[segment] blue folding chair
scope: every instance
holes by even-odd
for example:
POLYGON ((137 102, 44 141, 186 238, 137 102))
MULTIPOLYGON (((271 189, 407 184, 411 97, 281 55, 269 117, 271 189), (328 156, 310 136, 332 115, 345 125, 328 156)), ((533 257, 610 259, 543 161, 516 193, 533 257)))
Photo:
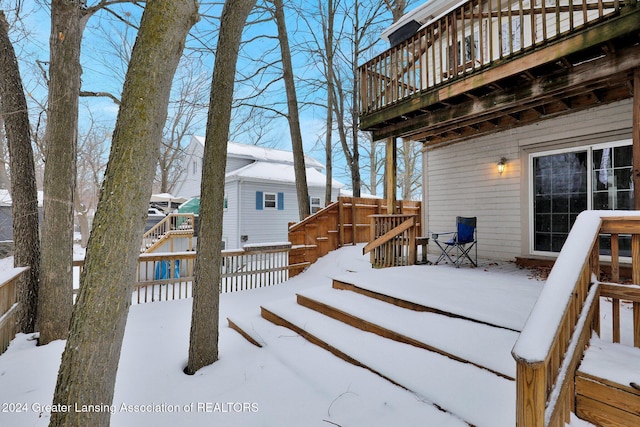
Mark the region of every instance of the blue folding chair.
POLYGON ((477 217, 462 217, 458 216, 456 219, 456 224, 457 232, 435 233, 432 234, 432 239, 441 250, 442 252, 435 264, 437 264, 446 258, 452 265, 458 267, 468 260, 473 266, 477 267, 477 240, 476 236, 477 226, 477 217), (443 236, 448 236, 453 235, 449 240, 444 240, 440 238, 443 236), (471 249, 475 251, 473 259, 471 256, 471 249))

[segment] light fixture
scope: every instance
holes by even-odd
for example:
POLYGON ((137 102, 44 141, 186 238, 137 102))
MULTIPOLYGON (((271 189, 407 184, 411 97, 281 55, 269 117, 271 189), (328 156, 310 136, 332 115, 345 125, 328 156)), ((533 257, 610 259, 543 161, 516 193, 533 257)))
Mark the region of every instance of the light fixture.
POLYGON ((497 164, 498 173, 501 174, 505 171, 507 159, 504 157, 503 156, 497 164))

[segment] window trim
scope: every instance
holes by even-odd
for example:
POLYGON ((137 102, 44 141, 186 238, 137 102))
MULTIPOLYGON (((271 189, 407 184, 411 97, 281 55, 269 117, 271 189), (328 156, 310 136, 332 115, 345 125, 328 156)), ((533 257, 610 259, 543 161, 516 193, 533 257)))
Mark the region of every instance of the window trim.
MULTIPOLYGON (((528 222, 529 252, 531 255, 544 256, 557 256, 560 252, 554 252, 535 250, 535 242, 534 201, 535 197, 534 190, 534 158, 560 154, 587 151, 587 210, 592 210, 593 206, 593 187, 592 183, 593 177, 593 151, 605 148, 613 148, 632 145, 632 139, 628 138, 624 139, 601 143, 587 144, 579 146, 574 146, 566 148, 553 149, 529 153, 528 158, 528 199, 527 203, 528 209, 528 222)), ((602 259, 607 259, 607 256, 601 256, 602 259)))
POLYGON ((265 192, 263 192, 263 209, 266 210, 277 210, 278 208, 278 200, 277 193, 265 192), (273 206, 267 206, 267 197, 269 196, 273 196, 273 206))

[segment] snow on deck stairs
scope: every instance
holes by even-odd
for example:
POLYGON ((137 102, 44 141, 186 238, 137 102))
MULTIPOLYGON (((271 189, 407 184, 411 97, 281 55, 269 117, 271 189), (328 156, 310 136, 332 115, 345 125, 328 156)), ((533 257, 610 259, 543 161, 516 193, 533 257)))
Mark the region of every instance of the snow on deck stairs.
POLYGON ((275 324, 289 328, 311 342, 329 351, 348 362, 369 370, 397 385, 410 391, 441 410, 474 426, 499 427, 515 426, 515 363, 510 353, 519 333, 502 327, 492 326, 451 314, 412 306, 410 302, 392 298, 375 298, 355 292, 342 290, 347 284, 341 281, 334 281, 333 287, 311 289, 297 294, 296 300, 284 301, 261 306, 261 316, 275 324))

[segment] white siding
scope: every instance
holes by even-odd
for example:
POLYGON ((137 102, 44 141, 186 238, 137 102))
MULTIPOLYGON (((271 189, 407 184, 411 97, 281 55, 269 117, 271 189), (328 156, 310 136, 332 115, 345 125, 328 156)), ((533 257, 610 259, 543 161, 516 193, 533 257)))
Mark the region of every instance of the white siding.
MULTIPOLYGON (((230 233, 226 233, 229 237, 229 249, 239 248, 245 244, 288 241, 288 222, 299 222, 298 201, 295 186, 291 184, 243 181, 239 183, 240 195, 241 199, 238 204, 240 209, 239 230, 236 246, 231 246, 232 239, 230 233), (270 209, 256 210, 256 195, 257 191, 276 194, 280 192, 284 193, 284 210, 270 209), (244 234, 249 238, 244 242, 239 238, 244 234)), ((324 207, 324 188, 309 187, 309 197, 320 197, 324 207)), ((337 194, 337 190, 333 191, 337 194)))
MULTIPOLYGON (((455 230, 455 216, 478 216, 478 256, 488 258, 510 260, 515 257, 529 254, 529 194, 528 159, 530 153, 552 149, 571 147, 600 142, 608 142, 631 137, 632 100, 627 100, 522 127, 427 151, 423 157, 426 225, 430 232, 455 230), (507 157, 506 171, 501 175, 497 172, 497 164, 501 157, 507 157)), ((432 243, 431 250, 437 248, 432 243)))
POLYGON ((225 192, 227 199, 227 208, 224 212, 223 217, 223 239, 226 243, 226 249, 232 249, 239 248, 240 246, 238 229, 240 209, 239 196, 239 183, 236 181, 232 182, 227 182, 225 185, 225 192))
POLYGON ((241 158, 236 158, 228 155, 225 172, 228 173, 235 170, 239 169, 250 164, 254 162, 255 161, 247 159, 241 158))

